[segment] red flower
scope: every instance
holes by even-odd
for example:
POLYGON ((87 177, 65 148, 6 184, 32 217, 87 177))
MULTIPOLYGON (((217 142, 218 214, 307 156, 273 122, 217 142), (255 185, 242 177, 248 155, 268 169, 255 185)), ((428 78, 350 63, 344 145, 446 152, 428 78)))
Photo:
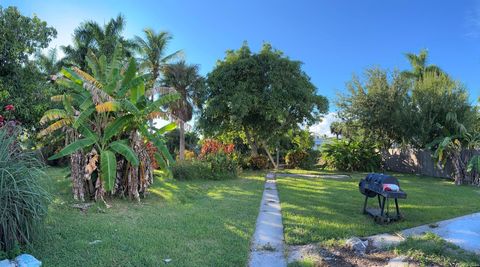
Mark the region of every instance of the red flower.
POLYGON ((10 104, 5 106, 5 110, 10 111, 14 111, 15 109, 16 108, 12 105, 10 104))
POLYGON ((1 114, 0 117, 0 123, 4 121, 4 118, 1 114))

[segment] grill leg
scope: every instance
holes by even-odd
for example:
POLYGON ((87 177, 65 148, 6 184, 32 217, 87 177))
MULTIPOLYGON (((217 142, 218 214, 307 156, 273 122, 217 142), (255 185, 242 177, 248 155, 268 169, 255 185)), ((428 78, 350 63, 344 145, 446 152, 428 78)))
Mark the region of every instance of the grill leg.
POLYGON ((367 206, 368 196, 366 196, 365 199, 363 209, 363 213, 366 214, 367 214, 366 208, 367 206))
POLYGON ((382 203, 380 209, 381 207, 381 212, 380 216, 382 217, 384 216, 384 212, 386 197, 383 197, 382 203))
POLYGON ((398 202, 397 198, 395 198, 395 203, 397 215, 397 218, 400 218, 401 217, 399 209, 398 202))
POLYGON ((380 196, 381 195, 377 195, 377 196, 379 207, 380 209, 382 206, 380 196))

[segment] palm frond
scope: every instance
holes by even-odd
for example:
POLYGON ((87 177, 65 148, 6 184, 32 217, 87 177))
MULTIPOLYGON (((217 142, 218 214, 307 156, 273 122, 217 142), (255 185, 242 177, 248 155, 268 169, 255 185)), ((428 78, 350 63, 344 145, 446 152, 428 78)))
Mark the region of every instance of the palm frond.
POLYGON ((47 122, 59 119, 62 119, 67 117, 67 112, 66 114, 65 110, 57 109, 52 109, 46 111, 40 120, 40 124, 44 124, 47 122))
POLYGON ((69 118, 66 118, 59 120, 52 124, 46 128, 40 131, 40 132, 38 135, 39 138, 49 135, 58 130, 63 128, 63 127, 72 125, 73 121, 73 120, 69 118))
POLYGON ((119 110, 121 106, 120 103, 113 101, 110 101, 106 102, 96 105, 95 108, 98 113, 111 112, 119 110))

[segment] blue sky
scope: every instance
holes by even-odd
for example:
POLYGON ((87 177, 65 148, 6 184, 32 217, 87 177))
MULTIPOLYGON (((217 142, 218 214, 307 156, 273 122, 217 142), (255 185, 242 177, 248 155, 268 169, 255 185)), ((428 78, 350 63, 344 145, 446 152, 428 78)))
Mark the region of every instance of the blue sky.
MULTIPOLYGON (((304 70, 310 75, 320 94, 325 95, 333 102, 338 92, 344 92, 345 84, 354 73, 361 74, 365 68, 375 66, 391 69, 407 69, 408 63, 403 54, 407 52, 417 52, 424 47, 430 51, 430 62, 440 66, 455 78, 464 83, 470 92, 472 104, 480 97, 480 1, 420 1, 408 0, 386 1, 382 0, 344 1, 285 1, 281 0, 253 1, 186 1, 182 0, 160 1, 93 1, 89 0, 75 1, 22 1, 0 0, 2 7, 14 5, 19 7, 23 14, 30 15, 34 13, 58 30, 58 37, 51 45, 58 46, 69 43, 74 28, 83 20, 93 20, 103 23, 120 13, 125 15, 127 22, 125 34, 128 38, 140 34, 144 26, 171 32, 174 38, 171 44, 171 50, 183 49, 188 62, 200 64, 202 74, 209 73, 217 59, 223 58, 225 50, 238 48, 245 39, 255 51, 266 40, 291 58, 304 62, 304 70)), ((333 104, 329 110, 336 110, 333 104)))

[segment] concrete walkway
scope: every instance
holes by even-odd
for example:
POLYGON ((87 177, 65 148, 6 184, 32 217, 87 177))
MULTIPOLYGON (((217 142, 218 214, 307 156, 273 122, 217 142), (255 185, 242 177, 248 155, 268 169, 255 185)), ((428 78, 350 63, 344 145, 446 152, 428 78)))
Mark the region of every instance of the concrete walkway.
POLYGON ((287 265, 284 253, 284 242, 283 227, 280 203, 276 186, 275 174, 268 173, 267 175, 262 199, 259 214, 257 219, 255 232, 253 237, 249 265, 251 267, 261 267, 265 266, 272 267, 286 267, 287 265))
POLYGON ((423 235, 424 233, 431 232, 441 237, 447 241, 457 245, 464 249, 475 253, 480 254, 480 212, 468 215, 459 217, 439 222, 435 224, 424 225, 408 229, 401 231, 399 237, 398 235, 384 234, 372 236, 368 238, 372 241, 374 246, 380 247, 390 245, 394 245, 404 240, 404 237, 423 235))

